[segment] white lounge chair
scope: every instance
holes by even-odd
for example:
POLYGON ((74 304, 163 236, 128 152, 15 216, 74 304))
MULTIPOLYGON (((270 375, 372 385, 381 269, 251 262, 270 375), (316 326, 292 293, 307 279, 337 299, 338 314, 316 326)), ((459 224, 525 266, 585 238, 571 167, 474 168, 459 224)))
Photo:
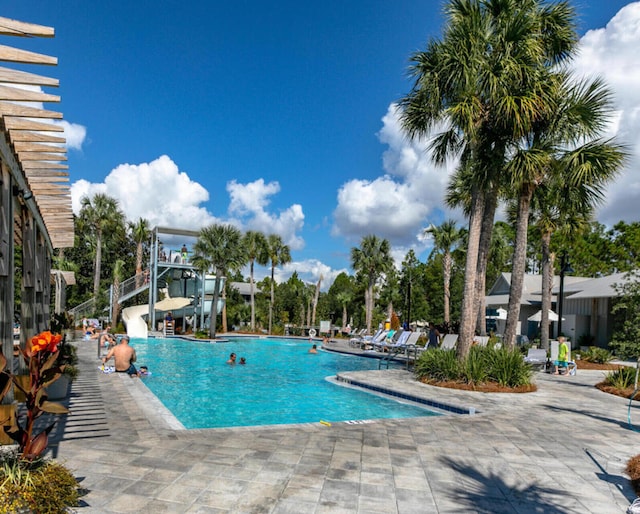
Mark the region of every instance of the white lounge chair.
POLYGON ((454 349, 458 339, 458 334, 446 334, 442 340, 440 347, 442 349, 454 349))
POLYGON ((381 329, 370 339, 366 338, 361 342, 360 347, 361 349, 368 350, 374 348, 378 344, 384 341, 387 337, 389 331, 381 329))
POLYGON ((539 367, 542 369, 546 368, 547 360, 547 353, 545 349, 530 348, 527 354, 524 358, 525 362, 535 367, 539 367))
POLYGON ((390 349, 404 344, 412 332, 400 330, 394 332, 391 338, 388 337, 376 343, 373 343, 373 346, 376 351, 386 351, 390 349))

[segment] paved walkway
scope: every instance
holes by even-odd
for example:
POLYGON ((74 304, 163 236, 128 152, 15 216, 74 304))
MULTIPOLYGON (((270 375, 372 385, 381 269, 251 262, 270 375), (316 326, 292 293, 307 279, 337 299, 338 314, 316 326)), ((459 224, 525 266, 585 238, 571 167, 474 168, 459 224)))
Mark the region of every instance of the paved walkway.
MULTIPOLYGON (((527 394, 485 394, 441 389, 416 383, 409 372, 397 370, 345 373, 343 377, 445 403, 476 408, 476 415, 458 415, 350 424, 345 423, 182 431, 142 383, 125 375, 99 373, 95 344, 78 342, 81 376, 72 386, 69 401, 72 413, 60 423, 50 452, 72 470, 87 492, 78 513, 276 513, 280 514, 363 513, 622 513, 634 497, 623 471, 627 459, 640 451, 640 434, 627 426, 627 400, 604 394, 592 386, 601 379, 603 372, 580 370, 574 378, 537 374, 538 392, 527 394)), ((640 427, 640 408, 632 408, 632 417, 640 427)))

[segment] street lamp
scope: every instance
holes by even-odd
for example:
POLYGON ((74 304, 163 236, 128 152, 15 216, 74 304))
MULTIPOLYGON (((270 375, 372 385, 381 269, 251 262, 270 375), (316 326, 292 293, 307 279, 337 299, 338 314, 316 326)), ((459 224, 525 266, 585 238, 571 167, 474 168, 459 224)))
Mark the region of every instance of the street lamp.
POLYGON ((560 263, 560 285, 558 301, 558 317, 557 336, 561 336, 562 332, 563 306, 564 296, 564 280, 565 274, 570 274, 574 272, 574 270, 569 263, 566 250, 561 254, 560 263))

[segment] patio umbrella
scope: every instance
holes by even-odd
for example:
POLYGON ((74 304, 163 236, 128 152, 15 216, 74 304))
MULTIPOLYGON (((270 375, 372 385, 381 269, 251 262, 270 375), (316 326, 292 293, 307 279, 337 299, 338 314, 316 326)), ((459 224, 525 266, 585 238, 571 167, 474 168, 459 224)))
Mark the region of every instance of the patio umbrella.
MULTIPOLYGON (((528 318, 529 321, 533 321, 540 322, 541 318, 542 310, 539 310, 533 315, 529 317, 528 318)), ((558 316, 554 311, 550 310, 549 311, 549 320, 552 321, 558 321, 559 317, 558 316)))
POLYGON ((178 310, 183 308, 191 304, 191 300, 189 298, 179 297, 173 298, 167 298, 156 303, 155 309, 161 311, 169 311, 178 310))
POLYGON ((507 318, 507 310, 503 308, 498 308, 496 311, 496 315, 486 316, 488 320, 489 319, 506 320, 507 318))

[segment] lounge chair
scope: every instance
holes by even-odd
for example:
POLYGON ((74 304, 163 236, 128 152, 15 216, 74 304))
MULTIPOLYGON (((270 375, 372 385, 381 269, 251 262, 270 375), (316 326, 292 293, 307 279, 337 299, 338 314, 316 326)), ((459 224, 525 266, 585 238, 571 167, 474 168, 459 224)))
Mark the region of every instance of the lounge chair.
POLYGON ((361 342, 360 347, 361 349, 368 350, 374 348, 376 344, 380 343, 386 339, 389 332, 390 331, 381 329, 370 339, 366 338, 361 342))
POLYGON ((355 347, 359 347, 362 341, 364 340, 367 328, 362 328, 359 332, 355 333, 354 334, 349 340, 350 346, 355 347))
POLYGON ((527 355, 524 357, 524 361, 529 364, 533 367, 538 367, 541 369, 545 369, 547 364, 547 351, 544 349, 529 348, 527 355))
POLYGON ((386 351, 386 349, 395 345, 401 340, 406 333, 408 335, 404 338, 408 337, 409 332, 400 329, 397 331, 390 330, 385 338, 374 343, 372 345, 376 351, 386 351))
POLYGON ((485 346, 487 345, 489 340, 489 336, 474 336, 473 340, 474 344, 481 346, 485 346))
POLYGON ((446 334, 442 340, 440 347, 442 349, 454 349, 456 345, 458 338, 458 334, 446 334))

